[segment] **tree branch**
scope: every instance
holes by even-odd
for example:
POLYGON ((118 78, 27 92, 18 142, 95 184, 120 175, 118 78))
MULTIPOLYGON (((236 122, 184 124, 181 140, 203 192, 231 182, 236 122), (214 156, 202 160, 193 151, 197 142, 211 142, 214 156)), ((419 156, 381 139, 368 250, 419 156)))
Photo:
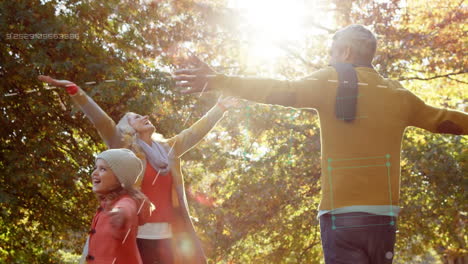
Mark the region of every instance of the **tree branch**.
POLYGON ((449 74, 437 75, 425 78, 421 77, 413 76, 415 77, 404 77, 399 79, 399 81, 408 80, 422 80, 426 81, 427 80, 431 80, 439 78, 450 78, 450 76, 461 75, 459 74, 464 74, 468 73, 468 71, 466 70, 461 70, 463 71, 448 73, 449 74))
POLYGON ((446 77, 449 79, 460 83, 467 84, 468 84, 468 82, 467 82, 460 80, 450 77, 446 77))
POLYGON ((311 21, 311 22, 307 23, 309 24, 316 28, 321 29, 325 31, 327 31, 328 34, 333 34, 338 30, 334 29, 331 29, 321 25, 321 24, 311 21))
POLYGON ((312 248, 319 244, 319 242, 317 240, 318 229, 319 225, 314 225, 315 227, 314 239, 313 240, 308 246, 304 248, 300 254, 300 258, 301 260, 303 259, 305 254, 312 248))
POLYGON ((299 60, 305 65, 310 68, 318 68, 318 65, 314 64, 309 61, 305 59, 299 54, 291 49, 285 45, 283 44, 277 43, 278 46, 285 51, 291 56, 299 60))

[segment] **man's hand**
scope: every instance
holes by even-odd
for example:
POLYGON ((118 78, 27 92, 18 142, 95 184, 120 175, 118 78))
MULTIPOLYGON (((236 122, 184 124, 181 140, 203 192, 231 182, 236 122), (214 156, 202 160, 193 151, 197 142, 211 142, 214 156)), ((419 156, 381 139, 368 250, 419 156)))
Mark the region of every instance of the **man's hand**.
POLYGON ((208 85, 208 77, 216 75, 216 72, 208 65, 195 56, 192 56, 191 59, 195 67, 191 69, 181 69, 174 72, 176 76, 174 78, 176 81, 176 87, 181 88, 187 88, 181 91, 181 93, 188 94, 206 91, 210 89, 208 85))

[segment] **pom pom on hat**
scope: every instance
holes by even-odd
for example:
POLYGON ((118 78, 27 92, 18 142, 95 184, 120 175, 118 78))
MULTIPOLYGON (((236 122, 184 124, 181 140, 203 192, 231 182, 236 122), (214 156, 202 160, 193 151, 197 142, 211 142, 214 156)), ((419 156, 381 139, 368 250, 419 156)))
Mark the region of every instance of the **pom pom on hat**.
POLYGON ((96 160, 99 159, 106 161, 110 168, 118 179, 124 188, 129 189, 133 188, 134 185, 142 175, 143 171, 143 164, 139 158, 129 149, 119 148, 121 149, 110 149, 103 152, 96 156, 96 160))

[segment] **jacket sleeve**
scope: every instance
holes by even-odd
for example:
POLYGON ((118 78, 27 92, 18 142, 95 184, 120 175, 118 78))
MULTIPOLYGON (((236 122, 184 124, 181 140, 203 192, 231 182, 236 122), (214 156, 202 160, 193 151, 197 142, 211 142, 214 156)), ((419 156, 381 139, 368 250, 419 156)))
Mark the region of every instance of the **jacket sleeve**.
POLYGON ((209 88, 221 90, 224 94, 238 96, 242 98, 260 103, 280 105, 288 107, 305 108, 314 108, 319 109, 323 103, 324 93, 331 91, 326 87, 332 83, 328 80, 336 80, 336 73, 332 68, 328 67, 314 73, 306 78, 297 81, 293 81, 266 79, 237 77, 221 75, 209 78, 209 88))
POLYGON ((116 127, 115 123, 103 110, 98 104, 93 100, 81 89, 79 89, 79 92, 71 97, 73 101, 83 112, 86 116, 93 124, 97 130, 100 136, 108 148, 117 148, 122 146, 121 136, 116 127))
POLYGON ((416 95, 407 90, 406 93, 406 102, 408 105, 408 126, 414 126, 420 128, 422 128, 434 133, 443 133, 459 135, 468 135, 468 114, 459 111, 435 107, 428 105, 416 95))
POLYGON ((180 157, 189 150, 199 143, 212 129, 223 116, 225 112, 218 106, 216 105, 208 111, 205 115, 191 126, 172 138, 168 139, 168 143, 171 147, 173 153, 175 157, 180 157))
POLYGON ((135 201, 131 198, 123 198, 117 202, 114 206, 114 208, 118 208, 123 215, 124 219, 124 225, 120 228, 113 228, 113 237, 121 240, 126 239, 129 232, 131 228, 137 228, 138 224, 138 220, 137 211, 138 209, 135 201))

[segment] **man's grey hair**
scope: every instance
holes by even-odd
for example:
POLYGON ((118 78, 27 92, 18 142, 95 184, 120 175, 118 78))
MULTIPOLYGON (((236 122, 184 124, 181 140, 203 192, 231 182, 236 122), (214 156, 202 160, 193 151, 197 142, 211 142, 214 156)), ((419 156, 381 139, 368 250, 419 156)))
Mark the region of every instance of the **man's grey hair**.
POLYGON ((354 25, 350 25, 336 32, 333 38, 333 44, 332 48, 336 48, 340 49, 344 47, 350 47, 355 56, 356 63, 371 64, 376 51, 377 41, 376 37, 373 32, 361 25, 355 24, 354 25))

